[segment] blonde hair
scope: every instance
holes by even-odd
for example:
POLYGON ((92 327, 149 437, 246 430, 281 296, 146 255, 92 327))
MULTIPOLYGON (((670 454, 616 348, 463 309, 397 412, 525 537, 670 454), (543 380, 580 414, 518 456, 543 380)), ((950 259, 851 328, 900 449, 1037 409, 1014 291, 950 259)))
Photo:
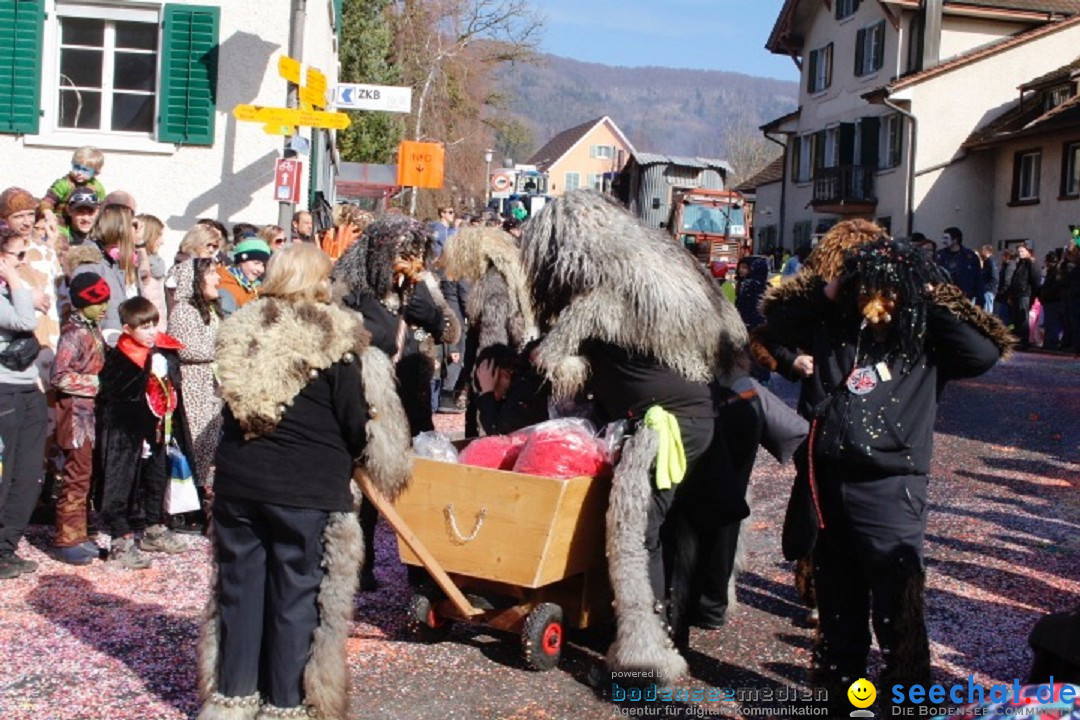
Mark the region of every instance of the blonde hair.
POLYGON ((97 173, 101 172, 104 162, 104 155, 100 149, 92 146, 83 146, 74 151, 72 158, 72 164, 79 164, 92 169, 97 173))
POLYGON ((274 253, 267 264, 259 293, 260 297, 273 297, 289 302, 311 302, 328 303, 330 299, 330 290, 329 277, 332 266, 329 256, 313 244, 308 243, 290 244, 274 253))
POLYGON ((284 229, 279 226, 271 224, 263 226, 257 233, 257 236, 265 242, 271 247, 273 253, 273 241, 278 234, 286 235, 286 242, 288 239, 284 229))
POLYGON ((135 217, 142 224, 143 230, 143 239, 148 254, 155 254, 160 248, 164 226, 161 220, 155 216, 147 214, 140 214, 135 217))
POLYGON ((136 284, 138 276, 137 260, 133 259, 135 252, 134 228, 133 227, 134 215, 128 206, 112 203, 102 207, 88 236, 105 250, 115 247, 118 251, 114 261, 124 270, 126 284, 131 285, 136 284))
POLYGON ((202 252, 208 244, 215 243, 220 245, 221 241, 220 234, 216 229, 211 226, 200 224, 196 224, 186 233, 181 242, 179 248, 179 252, 191 257, 200 257, 202 252))

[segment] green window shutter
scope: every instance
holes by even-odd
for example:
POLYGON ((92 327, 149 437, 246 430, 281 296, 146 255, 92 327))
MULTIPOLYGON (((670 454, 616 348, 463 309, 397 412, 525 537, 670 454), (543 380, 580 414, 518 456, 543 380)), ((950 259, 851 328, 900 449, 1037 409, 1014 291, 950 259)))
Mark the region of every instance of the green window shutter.
POLYGON ((158 140, 193 145, 211 145, 214 140, 220 17, 220 7, 184 5, 166 5, 163 12, 161 96, 159 102, 158 140))
POLYGON ((342 37, 343 0, 333 0, 334 20, 334 26, 336 30, 338 44, 340 45, 342 37))
POLYGON ((44 0, 0 0, 0 133, 35 134, 39 131, 41 88, 41 71, 44 10, 44 0))

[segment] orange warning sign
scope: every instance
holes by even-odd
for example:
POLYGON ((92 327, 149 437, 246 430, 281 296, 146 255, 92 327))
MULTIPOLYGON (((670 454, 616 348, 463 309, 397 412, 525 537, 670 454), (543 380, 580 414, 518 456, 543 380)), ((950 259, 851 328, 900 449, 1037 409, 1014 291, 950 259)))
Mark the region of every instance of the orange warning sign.
POLYGON ((439 188, 443 187, 444 163, 445 152, 442 143, 432 143, 409 141, 402 141, 399 147, 398 160, 398 185, 405 187, 439 188))

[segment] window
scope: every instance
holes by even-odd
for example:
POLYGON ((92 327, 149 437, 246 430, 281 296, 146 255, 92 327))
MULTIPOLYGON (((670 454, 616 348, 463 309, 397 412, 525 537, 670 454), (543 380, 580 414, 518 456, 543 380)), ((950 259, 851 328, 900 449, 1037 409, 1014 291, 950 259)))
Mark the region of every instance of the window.
POLYGON ((590 148, 590 158, 614 159, 615 155, 615 150, 614 146, 606 145, 592 145, 590 148))
POLYGON ((565 172, 564 191, 569 191, 577 189, 580 187, 580 174, 576 172, 565 172))
POLYGON ((795 143, 792 161, 793 162, 792 173, 793 180, 797 183, 808 182, 812 179, 812 171, 814 166, 815 150, 818 141, 814 133, 795 138, 795 143))
POLYGON ((881 126, 881 151, 879 155, 880 162, 879 167, 883 169, 894 168, 900 165, 902 161, 903 137, 903 116, 897 113, 884 117, 881 126))
POLYGON ((149 133, 153 131, 157 82, 158 31, 156 22, 130 22, 79 17, 60 16, 60 57, 59 61, 57 127, 100 131, 149 133))
POLYGON ((802 221, 794 223, 793 232, 793 247, 797 248, 805 246, 810 246, 811 242, 812 226, 811 221, 802 221))
POLYGON ((1065 144, 1063 153, 1062 181, 1060 194, 1064 197, 1080 197, 1080 141, 1065 144))
POLYGON ((587 187, 596 190, 603 190, 603 174, 595 173, 591 173, 587 175, 588 182, 587 187))
POLYGON ((824 136, 823 167, 830 168, 839 166, 839 125, 825 129, 824 136))
POLYGON ((0 104, 0 132, 36 136, 31 143, 65 147, 88 144, 110 149, 156 150, 159 142, 208 145, 214 141, 217 82, 217 61, 220 8, 185 4, 127 4, 65 0, 0 0, 0 23, 13 28, 20 42, 0 43, 0 67, 14 68, 14 73, 0 73, 0 97, 11 101, 0 104))
POLYGON ((824 47, 810 53, 808 72, 808 93, 814 93, 821 92, 830 86, 832 75, 832 58, 833 44, 830 43, 824 47))
POLYGON ((1064 85, 1047 90, 1045 94, 1045 105, 1044 110, 1048 111, 1070 99, 1073 94, 1073 89, 1071 85, 1064 85))
POLYGON ((1041 165, 1041 151, 1036 150, 1018 152, 1014 156, 1013 202, 1022 203, 1038 201, 1039 197, 1039 184, 1041 165))
POLYGON ((859 30, 857 36, 854 72, 856 76, 863 76, 872 74, 882 67, 884 58, 885 26, 885 21, 883 20, 875 24, 859 30))
POLYGON ((836 0, 835 15, 836 19, 841 20, 851 16, 857 11, 861 0, 836 0))

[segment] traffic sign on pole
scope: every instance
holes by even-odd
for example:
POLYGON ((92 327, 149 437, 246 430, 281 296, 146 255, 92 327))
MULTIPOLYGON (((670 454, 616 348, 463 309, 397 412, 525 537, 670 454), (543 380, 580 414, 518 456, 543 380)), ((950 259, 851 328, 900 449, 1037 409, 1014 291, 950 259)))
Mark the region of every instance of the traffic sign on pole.
POLYGON ((265 107, 253 105, 237 105, 233 111, 233 116, 242 121, 259 122, 269 126, 306 126, 331 129, 343 129, 349 126, 351 121, 345 113, 307 110, 292 108, 283 108, 265 107))
POLYGON ((302 161, 290 158, 277 158, 275 167, 274 198, 278 202, 298 203, 300 199, 300 182, 303 169, 302 161))
POLYGON ((411 112, 412 88, 405 86, 387 86, 363 84, 343 84, 336 86, 335 99, 335 107, 339 109, 363 110, 407 113, 411 112))
POLYGON ((398 186, 404 186, 430 188, 439 188, 443 187, 444 163, 445 152, 442 144, 410 141, 402 141, 399 147, 398 162, 398 186))

